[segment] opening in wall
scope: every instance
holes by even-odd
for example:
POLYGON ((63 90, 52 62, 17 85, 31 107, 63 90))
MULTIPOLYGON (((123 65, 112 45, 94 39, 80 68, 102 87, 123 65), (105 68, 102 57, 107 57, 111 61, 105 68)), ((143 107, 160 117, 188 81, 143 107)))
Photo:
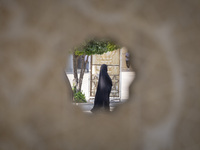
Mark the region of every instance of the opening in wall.
POLYGON ((73 94, 73 105, 77 105, 81 107, 84 112, 88 113, 105 112, 109 112, 113 111, 115 107, 125 102, 129 97, 129 87, 133 80, 134 80, 135 74, 130 62, 130 54, 128 50, 124 47, 118 45, 110 40, 98 39, 94 39, 86 41, 70 51, 70 55, 67 61, 66 74, 69 79, 72 88, 73 94))

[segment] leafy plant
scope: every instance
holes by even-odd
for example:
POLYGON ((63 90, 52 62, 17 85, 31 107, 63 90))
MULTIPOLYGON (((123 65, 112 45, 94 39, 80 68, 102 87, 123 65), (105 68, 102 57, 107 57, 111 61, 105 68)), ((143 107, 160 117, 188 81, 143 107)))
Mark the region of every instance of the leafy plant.
POLYGON ((112 42, 104 40, 89 40, 89 41, 81 45, 80 47, 76 48, 75 49, 75 55, 79 56, 84 55, 89 55, 100 54, 100 55, 107 52, 112 51, 113 51, 119 48, 120 47, 112 42))
POLYGON ((86 103, 87 102, 85 96, 86 95, 81 92, 79 90, 78 92, 74 92, 74 101, 77 103, 86 103))

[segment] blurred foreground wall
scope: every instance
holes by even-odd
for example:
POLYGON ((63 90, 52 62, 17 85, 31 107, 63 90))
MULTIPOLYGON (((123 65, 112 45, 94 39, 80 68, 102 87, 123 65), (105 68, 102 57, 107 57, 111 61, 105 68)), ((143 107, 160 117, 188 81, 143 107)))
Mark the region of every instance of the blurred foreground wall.
POLYGON ((200 94, 199 90, 200 82, 199 58, 200 38, 200 2, 193 0, 188 1, 170 0, 163 1, 155 0, 151 1, 143 0, 116 0, 103 1, 93 0, 60 0, 56 1, 52 0, 35 1, 21 0, 0 0, 0 118, 0 150, 12 150, 16 149, 25 150, 29 149, 68 150, 104 150, 108 149, 125 150, 200 150, 200 94), (69 52, 73 47, 81 43, 86 39, 94 36, 102 38, 110 37, 118 41, 120 45, 127 47, 132 57, 132 64, 136 72, 136 78, 130 89, 130 100, 110 114, 89 115, 83 114, 80 108, 71 106, 71 92, 69 84, 64 72, 69 52))

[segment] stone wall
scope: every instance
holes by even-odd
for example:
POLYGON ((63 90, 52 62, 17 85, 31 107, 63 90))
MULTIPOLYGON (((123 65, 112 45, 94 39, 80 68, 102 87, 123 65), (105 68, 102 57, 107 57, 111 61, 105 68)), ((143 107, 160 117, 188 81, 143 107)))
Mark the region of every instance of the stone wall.
POLYGON ((163 149, 186 150, 200 150, 200 109, 199 92, 200 80, 199 61, 200 33, 200 2, 196 0, 185 1, 173 0, 160 1, 134 0, 117 1, 61 0, 57 1, 49 0, 38 1, 16 0, 0 0, 0 7, 0 132, 0 150, 11 149, 61 149, 74 150, 85 149, 89 150, 116 149, 158 150, 163 149), (111 37, 127 48, 133 57, 132 64, 136 73, 136 78, 130 89, 130 99, 111 114, 87 115, 82 113, 81 109, 71 105, 72 96, 69 83, 64 72, 69 52, 73 47, 94 36, 102 38, 111 37))

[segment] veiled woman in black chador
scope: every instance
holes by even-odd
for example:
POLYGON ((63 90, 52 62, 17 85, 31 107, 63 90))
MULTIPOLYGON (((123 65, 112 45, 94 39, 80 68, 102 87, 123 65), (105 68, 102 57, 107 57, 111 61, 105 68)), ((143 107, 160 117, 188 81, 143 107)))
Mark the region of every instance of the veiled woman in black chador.
POLYGON ((96 93, 94 102, 94 106, 92 110, 90 111, 95 112, 98 110, 103 110, 110 111, 110 105, 109 98, 112 86, 112 81, 110 77, 107 72, 107 65, 103 64, 100 69, 99 79, 96 93))

